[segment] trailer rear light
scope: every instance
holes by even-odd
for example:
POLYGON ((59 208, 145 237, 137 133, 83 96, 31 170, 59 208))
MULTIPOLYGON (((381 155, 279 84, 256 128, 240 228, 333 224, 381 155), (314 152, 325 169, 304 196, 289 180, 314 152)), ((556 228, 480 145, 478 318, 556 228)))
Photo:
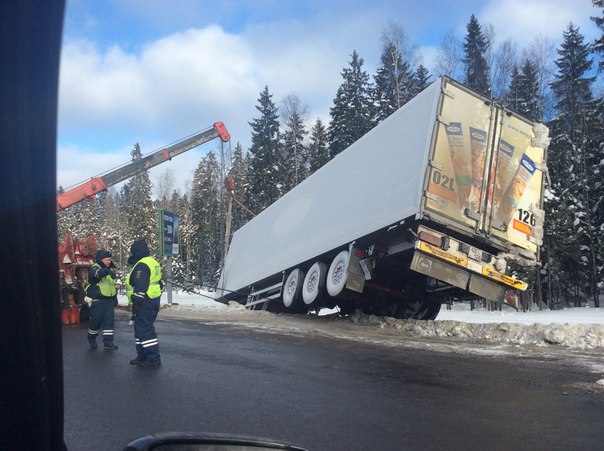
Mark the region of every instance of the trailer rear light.
POLYGON ((418 238, 422 241, 429 243, 443 249, 448 249, 449 245, 449 237, 442 237, 428 232, 423 230, 418 233, 418 238))
POLYGON ((369 255, 367 251, 360 249, 355 249, 355 254, 359 259, 363 259, 368 258, 369 255))

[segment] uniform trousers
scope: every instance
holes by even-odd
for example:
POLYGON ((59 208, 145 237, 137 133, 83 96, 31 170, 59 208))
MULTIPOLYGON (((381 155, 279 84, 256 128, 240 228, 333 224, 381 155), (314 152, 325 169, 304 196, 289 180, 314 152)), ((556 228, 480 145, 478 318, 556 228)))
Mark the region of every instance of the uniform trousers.
POLYGON ((159 345, 154 323, 160 308, 160 298, 152 299, 145 298, 143 301, 137 301, 136 309, 134 317, 134 328, 137 357, 140 360, 156 361, 160 359, 159 345))
POLYGON ((114 321, 115 315, 114 310, 116 303, 116 299, 101 299, 92 301, 89 309, 90 323, 89 321, 88 338, 91 341, 95 341, 101 330, 103 331, 103 343, 106 345, 113 343, 114 333, 114 321))

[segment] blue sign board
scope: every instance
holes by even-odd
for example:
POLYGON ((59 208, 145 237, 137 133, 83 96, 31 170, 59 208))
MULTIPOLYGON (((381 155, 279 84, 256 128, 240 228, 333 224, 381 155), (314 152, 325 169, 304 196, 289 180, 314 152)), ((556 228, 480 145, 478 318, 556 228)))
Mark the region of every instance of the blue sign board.
POLYGON ((160 241, 161 247, 160 251, 162 255, 167 256, 179 255, 179 217, 177 214, 164 210, 160 210, 160 216, 159 220, 160 230, 160 241))

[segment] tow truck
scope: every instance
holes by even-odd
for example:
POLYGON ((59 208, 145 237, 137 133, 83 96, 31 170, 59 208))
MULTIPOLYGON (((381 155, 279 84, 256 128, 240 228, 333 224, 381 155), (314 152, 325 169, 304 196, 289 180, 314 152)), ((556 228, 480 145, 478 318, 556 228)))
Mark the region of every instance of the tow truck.
MULTIPOLYGON (((215 122, 212 127, 149 154, 138 160, 132 161, 110 171, 92 178, 58 194, 56 201, 56 212, 60 212, 86 199, 92 199, 99 193, 142 172, 147 170, 212 140, 218 138, 223 142, 230 142, 230 135, 223 122, 215 122)), ((62 321, 64 325, 79 323, 81 319, 87 318, 87 305, 84 301, 88 270, 94 263, 97 249, 97 245, 94 235, 90 234, 86 239, 82 241, 75 239, 69 230, 64 240, 59 243, 58 250, 60 274, 60 297, 62 308, 62 321)))

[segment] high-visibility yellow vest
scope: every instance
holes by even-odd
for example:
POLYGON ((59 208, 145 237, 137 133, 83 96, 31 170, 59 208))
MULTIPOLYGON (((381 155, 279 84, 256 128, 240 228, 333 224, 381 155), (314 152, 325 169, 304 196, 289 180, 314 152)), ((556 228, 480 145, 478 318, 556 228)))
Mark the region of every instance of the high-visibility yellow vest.
POLYGON ((128 298, 128 303, 131 303, 131 297, 133 293, 133 287, 130 282, 131 275, 138 264, 144 264, 148 266, 150 270, 150 277, 149 286, 146 292, 147 296, 152 300, 161 296, 161 292, 160 281, 162 277, 160 264, 152 257, 144 257, 137 262, 132 268, 125 281, 127 298, 128 298))
MULTIPOLYGON (((116 284, 116 280, 111 275, 107 275, 107 276, 100 278, 100 280, 97 284, 99 288, 102 295, 106 297, 111 297, 117 294, 116 284)), ((91 268, 96 268, 100 269, 102 267, 98 263, 94 263, 91 268)), ((85 287, 86 292, 88 292, 88 288, 93 284, 89 283, 85 287)))

